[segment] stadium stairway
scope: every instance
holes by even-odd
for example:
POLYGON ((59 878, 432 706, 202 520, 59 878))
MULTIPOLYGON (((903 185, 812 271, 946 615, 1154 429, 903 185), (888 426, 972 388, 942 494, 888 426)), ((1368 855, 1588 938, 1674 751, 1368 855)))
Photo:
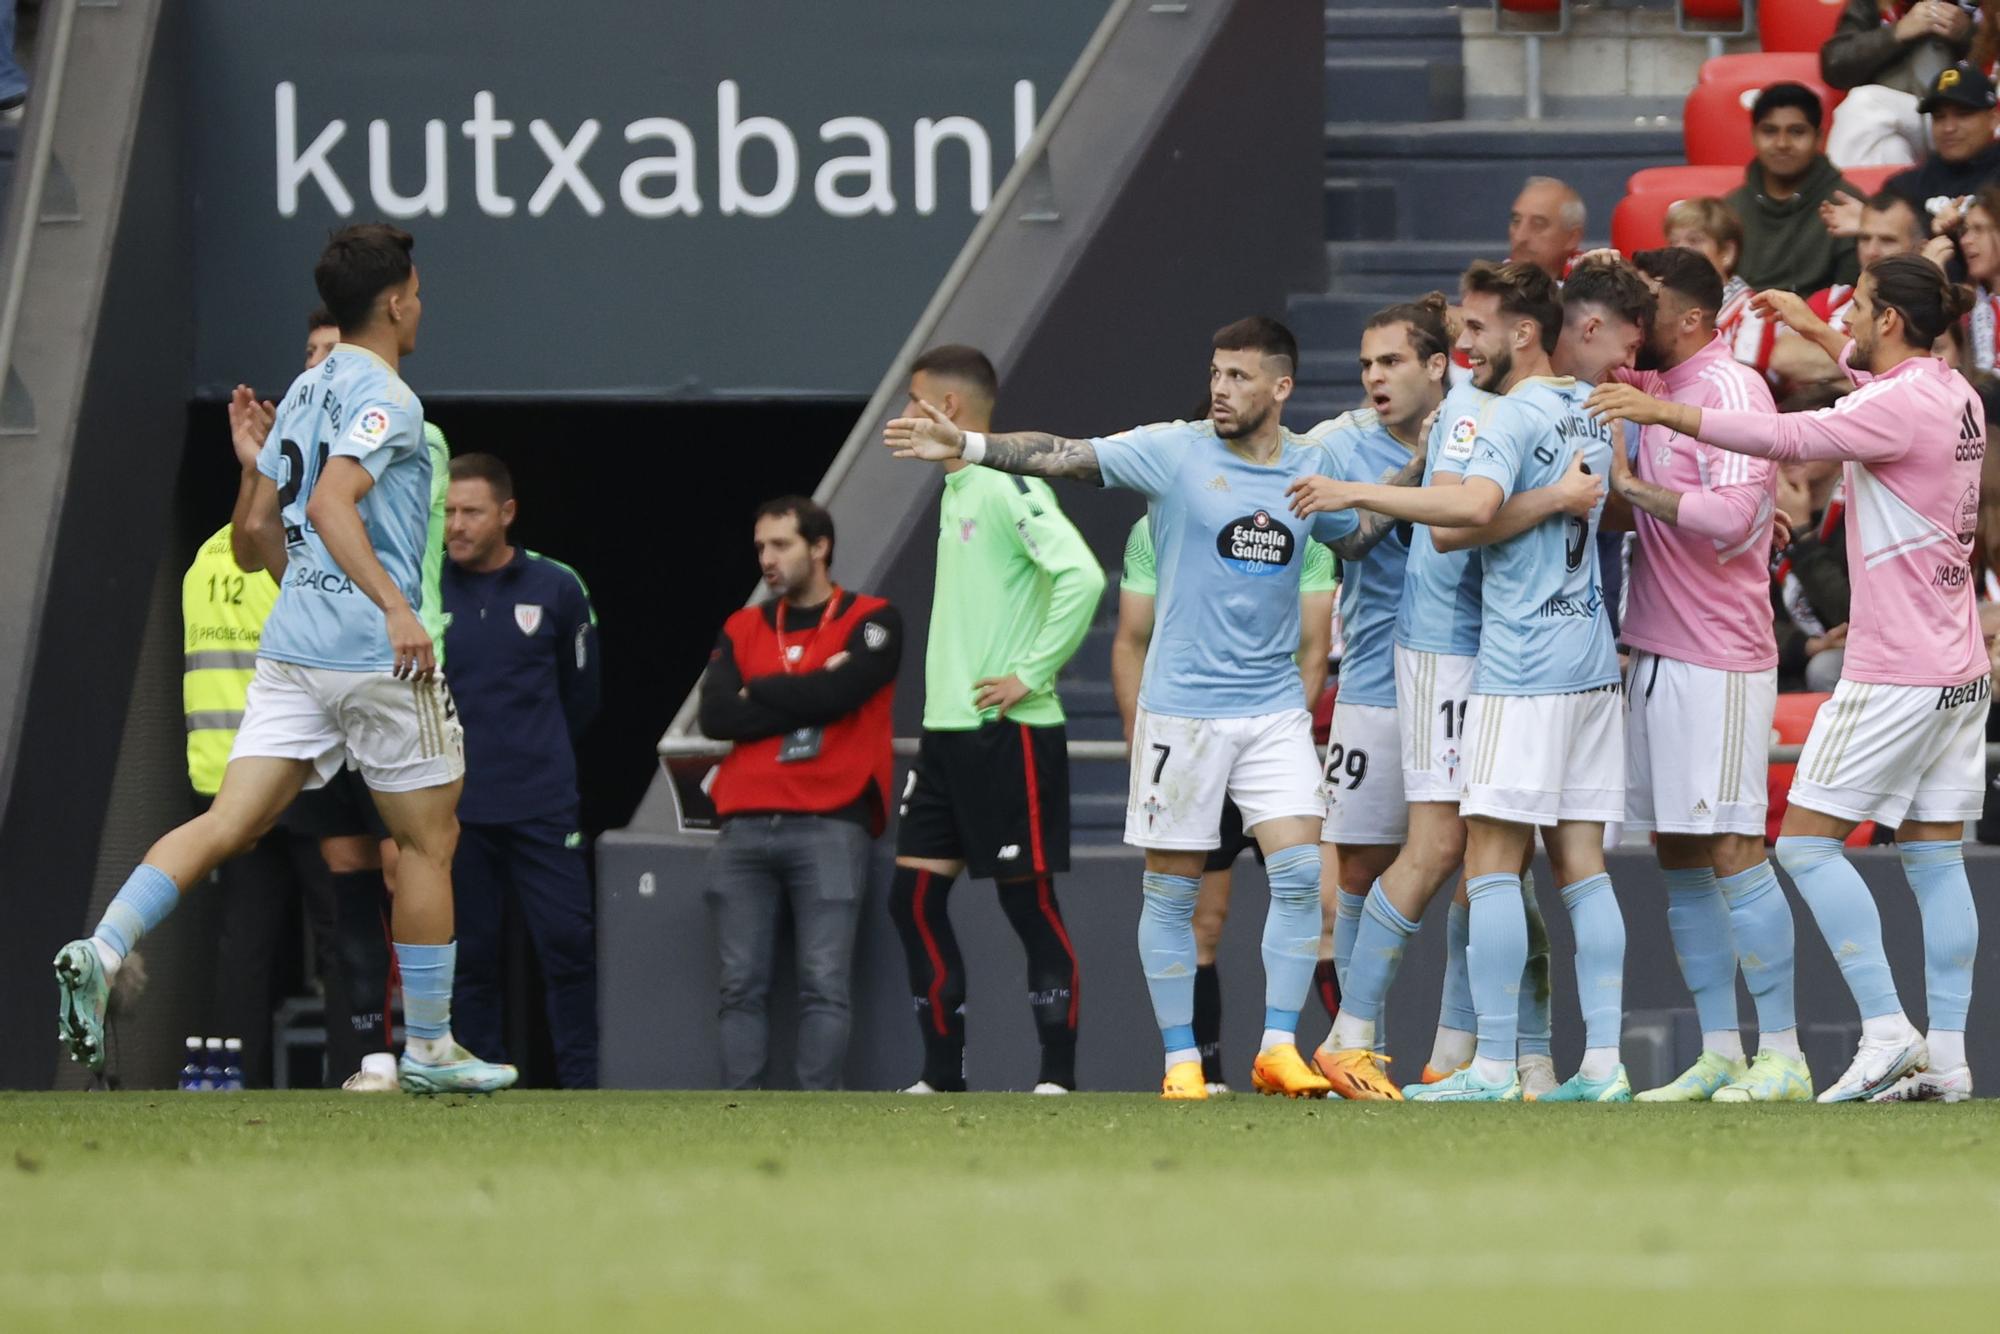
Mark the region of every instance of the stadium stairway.
MULTIPOLYGON (((1590 237, 1603 237, 1628 175, 1641 167, 1680 160, 1679 123, 1654 114, 1618 115, 1609 99, 1549 99, 1555 116, 1537 122, 1493 114, 1509 110, 1491 98, 1467 98, 1467 88, 1480 82, 1466 61, 1494 61, 1510 48, 1495 49, 1490 17, 1434 0, 1406 0, 1393 5, 1332 0, 1326 10, 1326 97, 1324 219, 1329 275, 1325 291, 1293 295, 1287 317, 1302 346, 1299 385, 1286 414, 1288 425, 1303 427, 1353 407, 1359 399, 1358 330, 1373 310, 1434 288, 1454 292, 1458 276, 1473 257, 1504 258, 1508 210, 1522 180, 1531 175, 1555 175, 1573 184, 1586 199, 1590 237)), ((1659 65, 1697 59, 1704 48, 1699 39, 1652 35, 1659 23, 1650 15, 1617 19, 1640 30, 1617 49, 1642 52, 1675 42, 1659 65)), ((1650 96, 1638 104, 1649 114, 1658 104, 1650 96)))

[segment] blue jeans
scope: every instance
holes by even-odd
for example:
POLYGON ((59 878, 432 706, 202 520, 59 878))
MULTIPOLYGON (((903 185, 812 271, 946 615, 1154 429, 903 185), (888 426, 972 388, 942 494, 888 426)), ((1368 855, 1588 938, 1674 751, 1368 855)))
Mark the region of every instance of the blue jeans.
POLYGON ((28 77, 15 60, 14 51, 17 0, 0 0, 0 103, 25 95, 28 88, 28 77))
POLYGON ((719 949, 720 996, 719 1019, 723 1085, 729 1088, 760 1088, 765 1080, 768 1042, 768 1008, 782 908, 789 904, 795 930, 799 995, 797 1077, 804 1090, 839 1088, 849 1040, 851 963, 872 842, 866 830, 850 821, 800 814, 737 816, 724 822, 712 859, 707 898, 719 949))

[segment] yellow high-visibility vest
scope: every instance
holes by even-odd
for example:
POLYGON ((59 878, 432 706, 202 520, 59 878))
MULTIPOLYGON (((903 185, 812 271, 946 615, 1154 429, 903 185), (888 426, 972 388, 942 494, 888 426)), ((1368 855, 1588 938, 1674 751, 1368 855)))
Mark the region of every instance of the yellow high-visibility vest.
POLYGON ((196 792, 210 797, 217 793, 244 710, 264 623, 278 595, 278 585, 268 572, 245 574, 233 559, 230 525, 225 525, 202 546, 183 579, 184 661, 184 699, 189 777, 196 792))

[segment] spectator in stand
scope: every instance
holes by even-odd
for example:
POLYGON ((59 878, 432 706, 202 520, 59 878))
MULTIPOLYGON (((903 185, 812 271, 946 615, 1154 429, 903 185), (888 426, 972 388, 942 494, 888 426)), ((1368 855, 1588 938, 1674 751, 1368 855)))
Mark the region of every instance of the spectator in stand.
MULTIPOLYGON (((1778 608, 1779 674, 1782 689, 1829 693, 1839 681, 1844 658, 1850 596, 1844 528, 1843 468, 1838 461, 1816 460, 1780 465, 1776 506, 1789 522, 1792 539, 1773 570, 1774 596, 1778 608)), ((1790 396, 1779 405, 1780 412, 1814 411, 1831 406, 1848 392, 1849 385, 1816 385, 1790 396)))
POLYGON ((1509 261, 1536 265, 1560 283, 1580 254, 1587 220, 1585 203, 1575 189, 1559 179, 1543 176, 1527 178, 1511 209, 1508 229, 1509 261))
MULTIPOLYGON (((1858 261, 1863 270, 1877 259, 1899 254, 1917 253, 1925 247, 1925 224, 1919 209, 1906 198, 1885 190, 1870 198, 1861 208, 1859 231, 1856 240, 1858 261)), ((1838 381, 1845 383, 1846 375, 1817 345, 1780 325, 1762 369, 1793 385, 1838 381)), ((1854 292, 1852 284, 1838 284, 1813 293, 1807 302, 1813 313, 1836 329, 1844 331, 1854 292)))
POLYGON ((591 882, 580 821, 575 744, 597 710, 600 696, 595 614, 582 578, 572 568, 509 541, 517 509, 511 471, 494 455, 470 452, 451 459, 445 518, 446 561, 440 580, 453 692, 466 730, 467 772, 458 808, 460 835, 453 866, 458 947, 453 1006, 457 1036, 468 1049, 495 1061, 505 1055, 502 994, 504 905, 510 898, 526 927, 541 971, 560 1087, 581 1090, 597 1086, 596 946, 591 882))
POLYGON ((831 515, 809 498, 790 496, 767 502, 756 514, 752 536, 770 601, 739 610, 725 622, 700 687, 700 725, 707 736, 736 743, 717 768, 711 792, 721 824, 707 893, 720 953, 720 1032, 723 1082, 729 1088, 755 1088, 764 1085, 773 958, 782 909, 789 902, 796 940, 800 1000, 796 1073, 806 1090, 839 1087, 850 1031, 849 983, 855 936, 872 859, 873 841, 885 828, 893 784, 892 697, 903 644, 900 614, 883 599, 844 591, 829 578, 835 537, 831 515))
MULTIPOLYGON (((1960 365, 1965 374, 1994 372, 1997 364, 1996 343, 2000 327, 2000 185, 1987 185, 1974 195, 1955 231, 1955 250, 1969 281, 1976 286, 1976 302, 1961 327, 1965 336, 1960 365)), ((1941 248, 1925 252, 1942 263, 1949 255, 1941 248)), ((1952 213, 1943 216, 1948 225, 1955 220, 1952 213)), ((1933 239, 1935 247, 1944 237, 1933 239)))
MULTIPOLYGON (((2000 121, 1993 82, 1979 67, 1964 63, 1943 70, 1922 105, 1930 119, 1932 154, 1919 166, 1891 177, 1883 188, 1906 199, 1928 220, 1930 231, 1944 231, 1953 226, 1965 200, 1985 186, 2000 181, 2000 144, 1994 140, 2000 121)), ((1840 236, 1853 235, 1859 228, 1860 204, 1853 198, 1837 194, 1820 212, 1830 232, 1840 236)))
POLYGON ((1923 99, 1941 70, 1970 56, 1983 69, 1992 63, 1997 38, 1994 0, 1982 0, 1982 22, 1976 25, 1966 6, 1950 0, 1848 0, 1835 32, 1821 50, 1821 74, 1829 86, 1850 91, 1837 110, 1827 144, 1828 155, 1845 166, 1913 164, 1923 159, 1926 148, 1923 99))
POLYGON ((1735 272, 1742 251, 1743 233, 1737 217, 1723 201, 1709 196, 1678 200, 1665 214, 1664 227, 1667 246, 1694 250, 1709 261, 1723 281, 1722 302, 1715 319, 1716 333, 1728 343, 1734 360, 1755 366, 1768 359, 1774 326, 1750 305, 1755 290, 1735 272))
POLYGON ((1817 95, 1799 83, 1780 82, 1763 89, 1750 109, 1756 157, 1746 168, 1745 182, 1723 200, 1741 223, 1744 239, 1737 273, 1754 288, 1810 292, 1837 283, 1851 283, 1858 273, 1853 238, 1831 235, 1820 217, 1820 207, 1840 191, 1858 199, 1860 191, 1840 177, 1839 171, 1819 147, 1823 108, 1817 95))

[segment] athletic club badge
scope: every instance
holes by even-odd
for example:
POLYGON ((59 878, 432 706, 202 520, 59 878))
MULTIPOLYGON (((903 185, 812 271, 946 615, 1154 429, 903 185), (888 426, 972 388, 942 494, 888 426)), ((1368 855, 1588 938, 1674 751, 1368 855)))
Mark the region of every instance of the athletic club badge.
POLYGON ((525 636, 534 636, 542 622, 544 609, 541 605, 517 604, 514 609, 514 618, 518 627, 525 636))

